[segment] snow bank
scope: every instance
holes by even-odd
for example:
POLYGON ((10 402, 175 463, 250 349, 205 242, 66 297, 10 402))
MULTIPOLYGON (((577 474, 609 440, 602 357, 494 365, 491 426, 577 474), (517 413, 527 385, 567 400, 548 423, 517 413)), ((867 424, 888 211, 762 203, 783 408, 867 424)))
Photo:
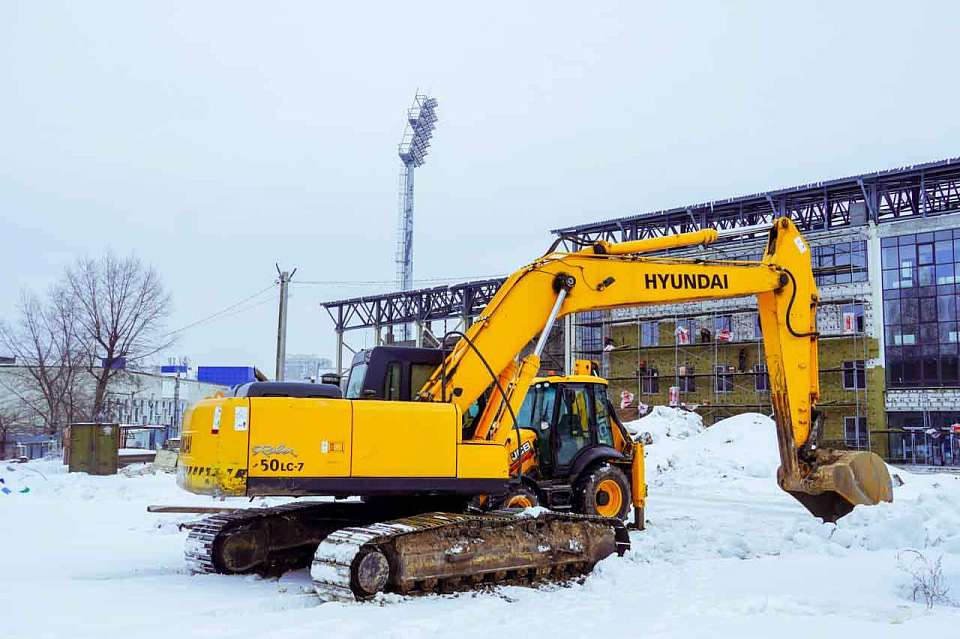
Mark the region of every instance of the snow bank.
POLYGON ((823 524, 815 520, 801 523, 791 539, 803 545, 821 545, 825 543, 845 548, 876 550, 896 550, 910 548, 920 550, 931 550, 935 553, 960 553, 960 487, 960 477, 948 474, 922 475, 908 473, 890 466, 890 471, 899 475, 904 482, 903 486, 894 486, 894 502, 870 507, 857 506, 852 513, 833 524, 823 524))
POLYGON ((702 432, 704 428, 702 419, 697 413, 664 406, 654 406, 648 414, 643 417, 624 424, 628 431, 636 437, 648 432, 655 443, 667 438, 678 439, 683 439, 702 432))
POLYGON ((640 425, 653 435, 653 443, 647 447, 647 464, 648 482, 658 475, 680 482, 712 481, 718 478, 774 478, 779 464, 774 423, 766 416, 750 413, 739 415, 723 420, 704 430, 700 416, 689 412, 663 407, 656 407, 649 416, 631 423, 640 425))
POLYGON ((753 503, 775 501, 783 506, 783 513, 796 513, 792 518, 773 524, 776 534, 759 533, 745 535, 739 527, 725 528, 717 524, 707 537, 693 523, 672 522, 669 540, 654 532, 658 546, 654 552, 661 557, 706 543, 701 550, 723 556, 757 556, 820 548, 832 553, 844 548, 872 550, 932 549, 941 553, 960 553, 960 476, 945 474, 915 474, 890 466, 890 475, 899 475, 904 485, 894 487, 894 502, 870 507, 861 506, 835 524, 826 524, 813 517, 777 487, 775 478, 779 462, 774 421, 764 415, 747 413, 729 418, 704 429, 698 416, 671 408, 657 407, 649 415, 630 424, 639 432, 650 432, 654 442, 646 447, 647 480, 651 487, 649 512, 654 514, 659 492, 694 488, 701 490, 732 482, 743 497, 741 502, 732 502, 718 490, 718 500, 726 508, 740 511, 744 518, 754 516, 753 503))

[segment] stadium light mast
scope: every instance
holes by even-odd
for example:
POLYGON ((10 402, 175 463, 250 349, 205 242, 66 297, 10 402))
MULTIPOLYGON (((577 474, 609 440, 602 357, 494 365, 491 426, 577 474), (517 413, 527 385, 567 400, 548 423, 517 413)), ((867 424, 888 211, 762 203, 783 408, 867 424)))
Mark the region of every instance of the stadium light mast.
MULTIPOLYGON (((414 206, 414 169, 423 165, 428 151, 437 119, 436 112, 437 100, 424 94, 416 93, 413 106, 407 112, 407 125, 398 148, 399 157, 404 165, 400 175, 399 218, 396 254, 396 281, 399 291, 411 290, 413 281, 413 228, 414 206)), ((405 341, 409 339, 409 325, 403 324, 400 329, 400 340, 405 341)))

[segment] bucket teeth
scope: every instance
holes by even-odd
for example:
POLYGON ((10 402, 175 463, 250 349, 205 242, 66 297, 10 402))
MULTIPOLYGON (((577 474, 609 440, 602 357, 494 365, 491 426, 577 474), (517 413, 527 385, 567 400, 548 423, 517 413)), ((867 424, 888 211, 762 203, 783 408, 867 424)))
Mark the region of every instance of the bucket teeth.
POLYGON ((877 455, 868 451, 843 451, 828 449, 820 449, 816 453, 808 473, 792 485, 784 480, 782 468, 778 476, 782 487, 799 501, 815 516, 827 522, 834 522, 848 514, 858 505, 872 505, 893 500, 892 481, 885 462, 877 455))

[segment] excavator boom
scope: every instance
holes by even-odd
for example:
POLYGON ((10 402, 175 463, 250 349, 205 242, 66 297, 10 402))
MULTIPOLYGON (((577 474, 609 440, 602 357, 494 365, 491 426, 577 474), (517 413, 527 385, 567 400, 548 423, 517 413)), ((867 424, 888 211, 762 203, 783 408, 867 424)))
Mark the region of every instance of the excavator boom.
MULTIPOLYGON (((614 244, 600 242, 573 253, 552 252, 512 274, 419 392, 422 400, 455 403, 465 412, 490 385, 491 374, 513 381, 505 397, 496 399, 515 406, 521 403, 537 366, 543 342, 555 319, 571 313, 631 306, 713 300, 756 294, 769 374, 781 463, 778 484, 817 516, 832 522, 858 505, 892 500, 889 475, 882 460, 874 453, 819 450, 819 422, 815 407, 819 394, 816 310, 819 298, 811 266, 809 245, 792 222, 782 217, 771 226, 764 256, 760 262, 728 261, 648 256, 644 253, 716 241, 719 232, 711 229, 668 237, 614 244), (521 362, 518 373, 513 371, 515 357, 538 333, 542 335, 533 353, 521 362)), ((491 415, 484 415, 483 437, 504 442, 511 424, 505 419, 494 425, 491 415)))

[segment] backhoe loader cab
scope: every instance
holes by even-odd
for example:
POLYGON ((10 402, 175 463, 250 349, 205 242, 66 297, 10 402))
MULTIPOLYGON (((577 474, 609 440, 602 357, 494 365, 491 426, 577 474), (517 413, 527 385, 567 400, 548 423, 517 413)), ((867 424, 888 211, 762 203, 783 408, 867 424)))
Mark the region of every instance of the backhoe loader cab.
POLYGON ((536 486, 537 498, 541 505, 557 510, 571 509, 577 512, 623 518, 629 509, 632 490, 644 490, 644 486, 630 486, 631 462, 640 447, 633 443, 626 429, 620 422, 607 396, 607 380, 591 375, 570 375, 535 379, 517 415, 519 427, 534 434, 533 463, 525 465, 524 471, 536 486))

